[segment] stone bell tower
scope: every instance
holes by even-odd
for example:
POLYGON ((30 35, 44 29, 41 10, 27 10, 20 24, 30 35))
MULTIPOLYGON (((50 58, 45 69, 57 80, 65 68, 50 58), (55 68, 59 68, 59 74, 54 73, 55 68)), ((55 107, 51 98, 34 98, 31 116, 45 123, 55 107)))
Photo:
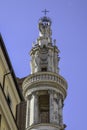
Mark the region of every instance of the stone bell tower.
POLYGON ((67 94, 67 83, 65 79, 60 75, 59 74, 59 70, 58 66, 59 62, 59 50, 57 46, 56 45, 56 41, 52 42, 52 34, 51 25, 52 23, 50 19, 46 16, 40 18, 38 24, 39 31, 39 35, 37 39, 35 44, 33 44, 33 46, 30 52, 31 60, 30 64, 31 66, 31 74, 24 80, 23 85, 23 92, 26 102, 27 100, 26 121, 26 130, 64 130, 65 126, 63 122, 63 112, 62 114, 63 108, 64 100, 67 94))

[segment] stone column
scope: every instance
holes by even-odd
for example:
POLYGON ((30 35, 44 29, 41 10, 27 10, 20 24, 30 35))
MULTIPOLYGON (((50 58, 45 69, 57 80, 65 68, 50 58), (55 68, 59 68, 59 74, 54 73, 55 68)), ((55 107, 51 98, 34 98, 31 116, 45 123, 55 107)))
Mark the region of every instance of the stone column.
POLYGON ((37 124, 39 121, 39 110, 38 97, 37 93, 35 93, 34 96, 34 124, 37 124))
POLYGON ((29 127, 30 119, 30 99, 27 100, 27 101, 26 114, 26 128, 29 127))
POLYGON ((59 125, 63 125, 63 116, 62 111, 63 105, 61 97, 59 100, 59 109, 58 107, 59 113, 58 111, 59 119, 59 125))
POLYGON ((49 90, 49 94, 50 96, 49 101, 50 99, 49 103, 50 101, 50 107, 49 105, 50 109, 49 107, 50 113, 49 111, 50 116, 49 114, 50 119, 50 123, 54 122, 53 121, 53 112, 54 108, 53 97, 53 91, 51 90, 49 90))
POLYGON ((30 126, 33 124, 37 124, 38 122, 38 95, 37 97, 36 92, 33 92, 32 95, 32 97, 30 101, 30 126))
POLYGON ((50 94, 50 123, 58 124, 59 123, 58 116, 58 102, 57 95, 55 91, 51 91, 49 92, 50 94))
POLYGON ((54 122, 55 124, 59 124, 58 113, 58 104, 59 106, 58 102, 59 104, 58 97, 58 96, 56 92, 54 94, 54 122))

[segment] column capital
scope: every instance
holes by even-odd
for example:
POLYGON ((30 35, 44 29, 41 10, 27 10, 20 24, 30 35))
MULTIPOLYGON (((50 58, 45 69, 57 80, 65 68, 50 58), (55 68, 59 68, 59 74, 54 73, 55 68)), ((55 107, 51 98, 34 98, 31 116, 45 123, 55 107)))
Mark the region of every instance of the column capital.
POLYGON ((37 95, 38 97, 38 91, 35 91, 31 93, 31 95, 36 97, 37 95))
POLYGON ((27 100, 29 100, 33 97, 32 96, 31 94, 27 96, 27 100))
POLYGON ((53 90, 48 90, 48 94, 54 94, 56 92, 53 90))

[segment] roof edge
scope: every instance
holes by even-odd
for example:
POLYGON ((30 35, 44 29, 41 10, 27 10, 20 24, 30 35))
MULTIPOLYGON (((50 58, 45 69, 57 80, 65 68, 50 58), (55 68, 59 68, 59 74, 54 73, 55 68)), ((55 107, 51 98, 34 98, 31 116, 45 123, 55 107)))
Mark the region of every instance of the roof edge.
POLYGON ((4 53, 3 53, 6 59, 9 69, 10 71, 11 69, 11 74, 13 78, 16 88, 17 91, 22 102, 23 100, 24 102, 24 98, 19 88, 16 78, 12 65, 10 59, 5 45, 1 34, 0 32, 0 46, 2 49, 4 53))

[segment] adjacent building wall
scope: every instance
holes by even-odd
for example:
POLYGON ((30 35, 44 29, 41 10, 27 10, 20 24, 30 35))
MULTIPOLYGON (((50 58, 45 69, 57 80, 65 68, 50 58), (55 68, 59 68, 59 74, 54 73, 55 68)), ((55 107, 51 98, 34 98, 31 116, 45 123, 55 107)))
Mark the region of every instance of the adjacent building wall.
POLYGON ((6 48, 2 38, 0 34, 0 130, 18 130, 18 127, 16 121, 16 108, 17 104, 19 104, 23 99, 22 95, 19 89, 18 85, 16 81, 15 75, 10 61, 6 48))

